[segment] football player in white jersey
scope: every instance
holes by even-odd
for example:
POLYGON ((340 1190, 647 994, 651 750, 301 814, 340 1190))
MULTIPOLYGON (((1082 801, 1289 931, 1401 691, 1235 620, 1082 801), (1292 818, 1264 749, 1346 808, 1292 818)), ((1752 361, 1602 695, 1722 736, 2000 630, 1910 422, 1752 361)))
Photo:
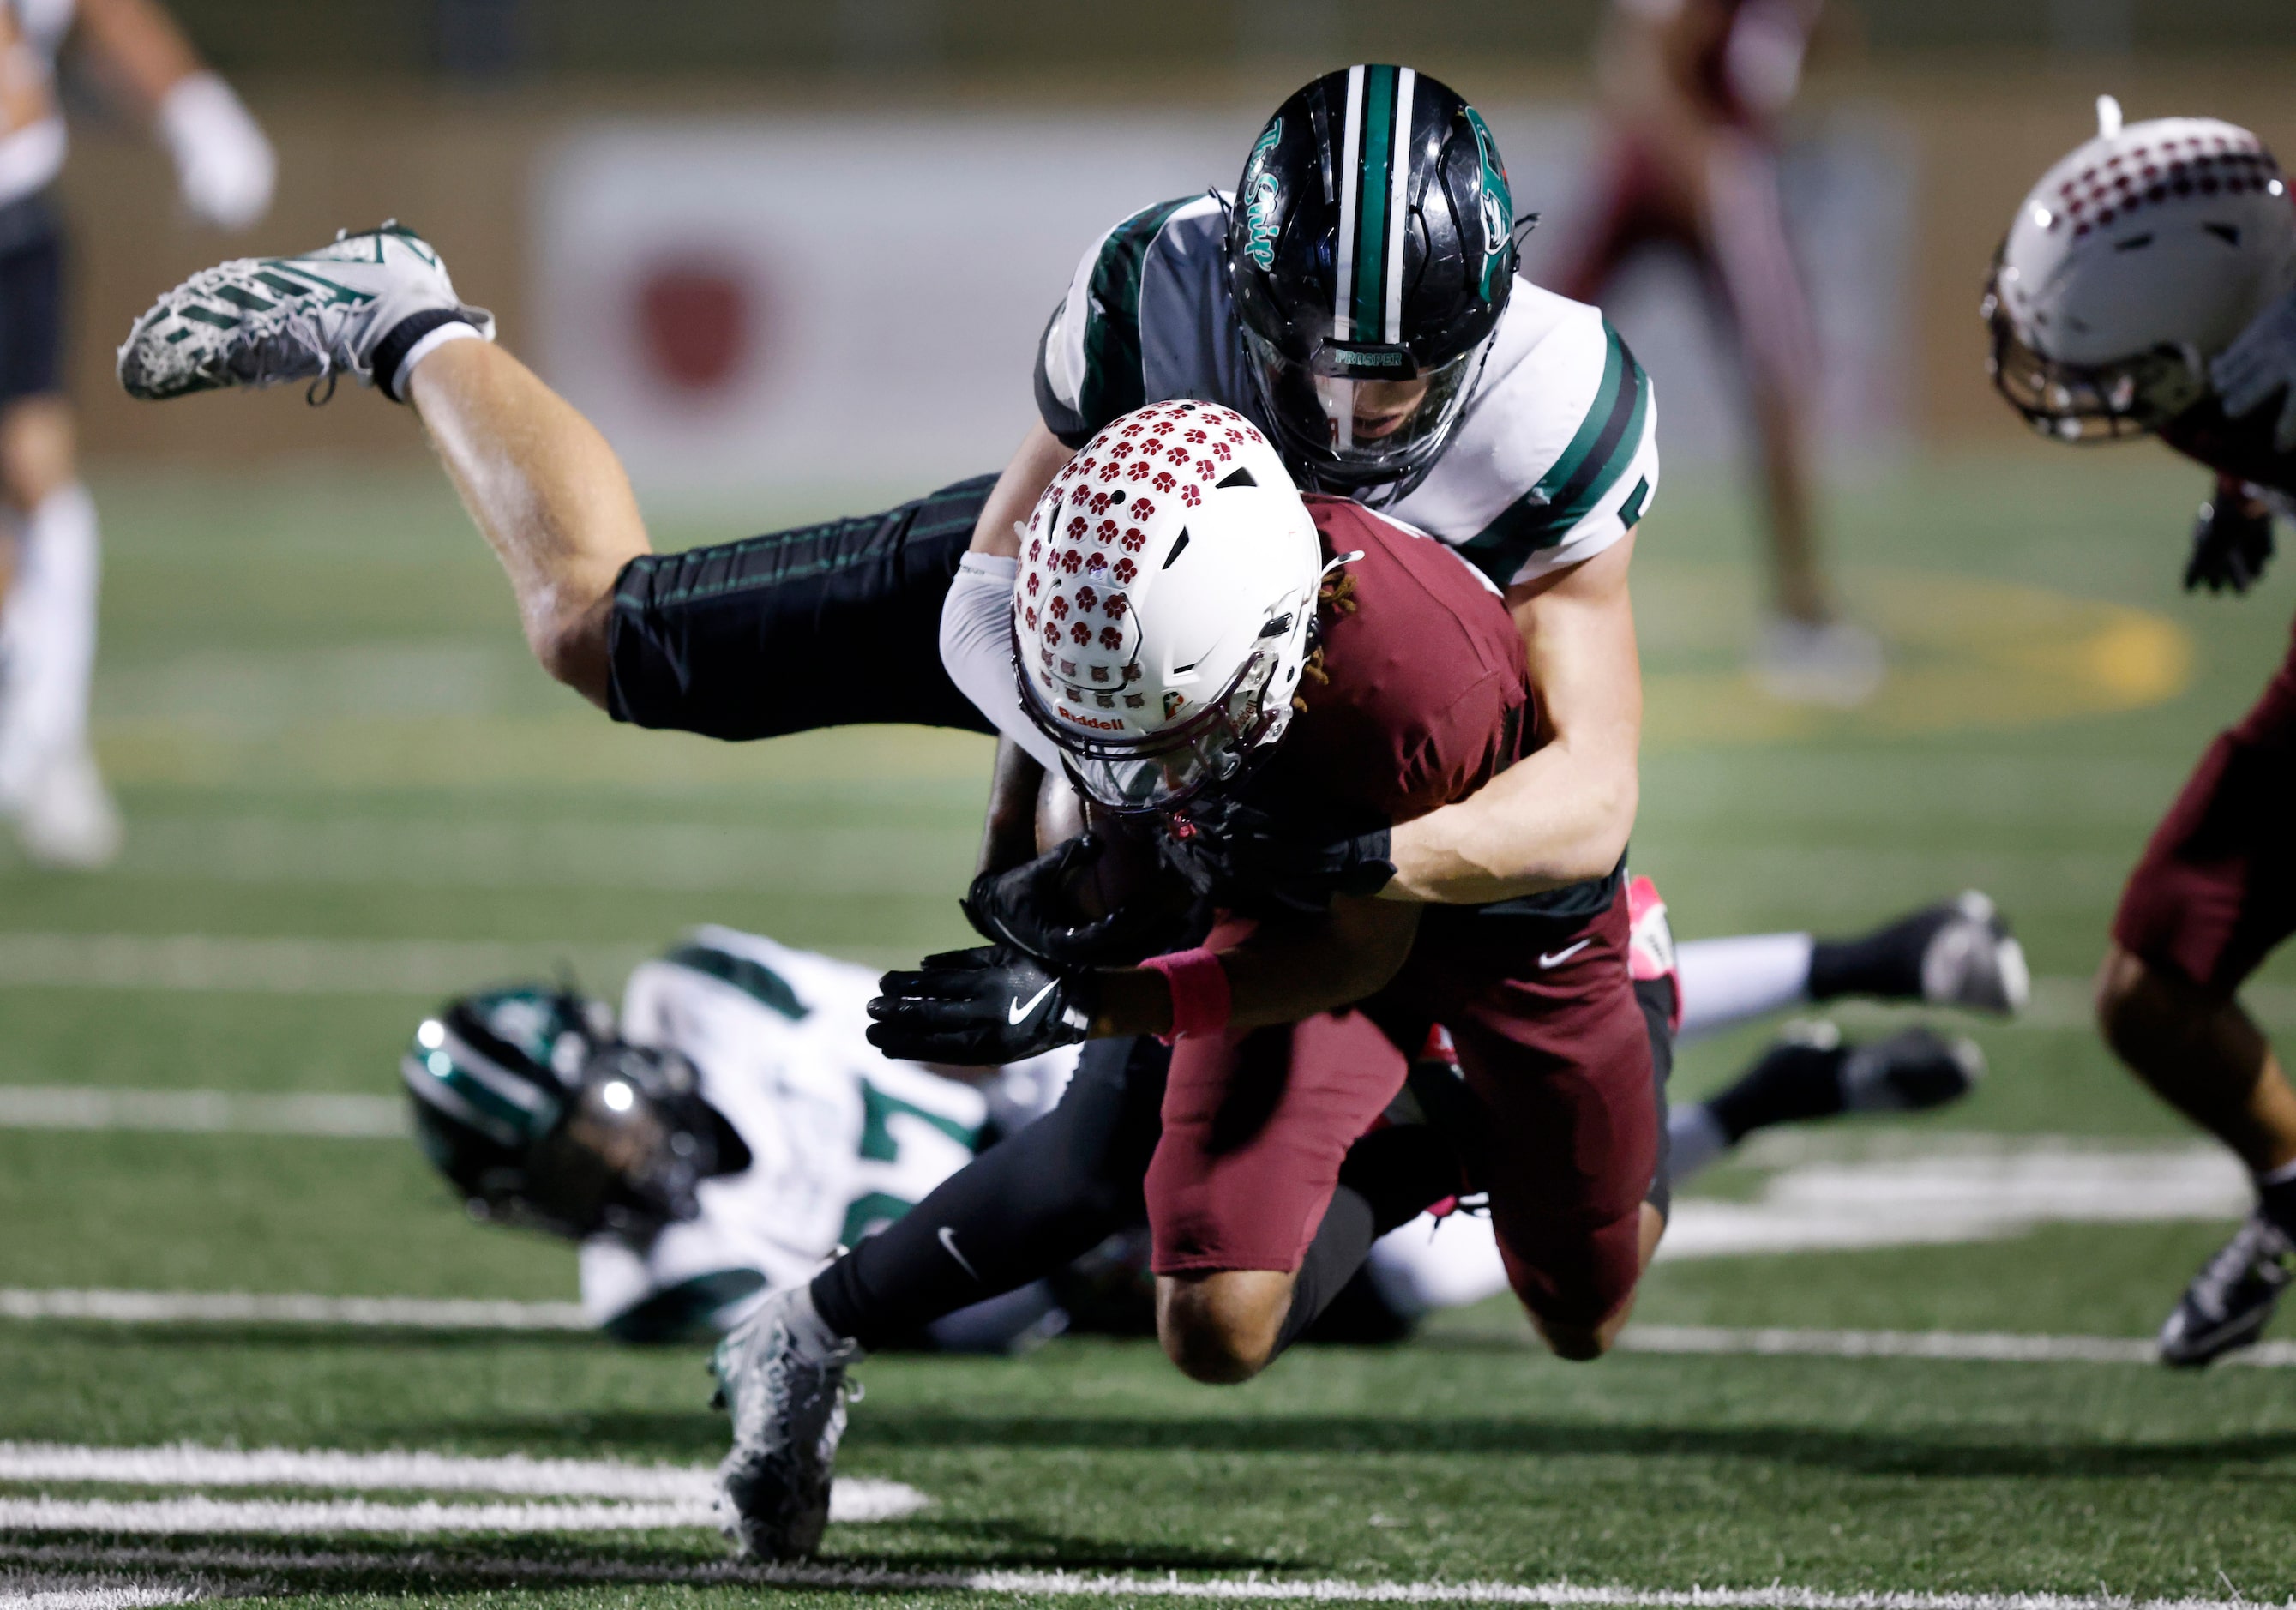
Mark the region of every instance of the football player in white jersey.
POLYGON ((140 321, 119 354, 122 383, 149 399, 344 372, 414 406, 471 512, 509 571, 530 644, 547 669, 622 720, 743 739, 862 721, 997 728, 968 693, 1013 704, 1004 613, 1013 560, 1011 529, 1102 416, 1178 390, 1233 404, 1280 442, 1299 480, 1380 502, 1455 546, 1505 591, 1528 649, 1546 742, 1482 791, 1399 828, 1304 845, 1255 839, 1276 875, 1378 890, 1393 899, 1472 905, 1534 898, 1543 914, 1599 909, 1614 899, 1636 801, 1640 682, 1628 584, 1632 534, 1657 485, 1650 381, 1595 310, 1550 296, 1515 276, 1514 205, 1488 129, 1456 94, 1409 69, 1372 65, 1330 73, 1284 103, 1249 155, 1237 199, 1152 208, 1105 238, 1057 317, 1039 381, 1045 415, 1006 468, 883 513, 673 554, 654 554, 619 464, 599 434, 489 339, 492 319, 460 303, 434 250, 406 230, 386 226, 294 259, 228 262, 184 282, 140 321))
POLYGON ((99 537, 94 504, 78 476, 73 422, 62 376, 63 242, 46 194, 66 160, 67 135, 54 82, 59 51, 76 39, 174 158, 185 209, 203 223, 243 228, 267 209, 275 174, 271 147, 228 86, 204 66, 168 16, 149 0, 0 0, 0 526, 7 529, 0 585, 0 812, 12 819, 28 855, 39 864, 99 867, 116 854, 121 828, 87 746, 87 699, 94 648, 99 537))
MULTIPOLYGON (((729 1329, 770 1292, 808 1281, 826 1260, 906 1212, 986 1145, 1049 1111, 1075 1070, 1075 1047, 992 1070, 941 1068, 885 1057, 865 1040, 874 971, 730 929, 706 926, 632 973, 618 1014, 548 983, 492 989, 456 999, 422 1024, 401 1064, 424 1153, 480 1215, 580 1238, 580 1294, 587 1315, 619 1340, 655 1343, 729 1329)), ((1846 941, 1781 934, 1686 942, 1677 957, 1685 1035, 1708 1033, 1763 1014, 1854 995, 2008 1013, 2024 999, 2022 953, 1982 895, 1966 895, 1846 941)), ((1964 1095, 1982 1066, 1970 1043, 1912 1028, 1867 1046, 1791 1031, 1713 1099, 1675 1106, 1669 1125, 1677 1179, 1703 1170, 1758 1129, 1849 1112, 1932 1108, 1964 1095)), ((1357 1301, 1340 1305, 1346 1335, 1398 1336, 1426 1310, 1476 1301, 1505 1289, 1505 1277, 1486 1221, 1470 1217, 1435 1230, 1427 1220, 1402 1227, 1375 1246, 1357 1301)), ((1090 1327, 1152 1331, 1142 1248, 1122 1237, 1053 1290, 1043 1281, 936 1320, 918 1340, 946 1351, 1010 1350, 1069 1324, 1061 1303, 1090 1305, 1073 1318, 1090 1327)), ((1661 908, 1638 915, 1638 932, 1663 932, 1661 908)))

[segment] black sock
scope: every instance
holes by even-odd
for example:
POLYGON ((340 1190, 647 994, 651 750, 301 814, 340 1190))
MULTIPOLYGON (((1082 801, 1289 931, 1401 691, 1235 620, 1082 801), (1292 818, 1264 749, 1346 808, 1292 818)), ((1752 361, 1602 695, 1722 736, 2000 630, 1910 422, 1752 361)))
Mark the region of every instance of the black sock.
POLYGON ((430 308, 409 316, 390 329, 377 344, 373 351, 371 366, 377 386, 393 401, 406 401, 399 385, 399 371, 414 345, 424 336, 447 324, 474 324, 469 314, 458 308, 430 308))
POLYGON ((1054 1112, 991 1148, 941 1184, 912 1211, 827 1267, 811 1284, 816 1310, 830 1329, 873 1349, 912 1336, 944 1315, 1055 1272, 1142 1214, 1141 1183, 1160 1130, 1160 1112, 1168 1053, 1152 1039, 1094 1041, 1054 1112))
POLYGON ((1847 996, 1861 996, 1889 999, 1920 999, 1923 996, 1922 960, 1938 931, 1959 914, 1950 904, 1918 913, 1867 934, 1847 940, 1816 940, 1813 944, 1808 992, 1813 1000, 1827 1000, 1847 996))
POLYGON ((1295 1279, 1292 1302, 1276 1343, 1277 1355, 1294 1343, 1350 1286, 1377 1239, 1460 1188, 1459 1165, 1455 1150, 1431 1127, 1408 1124, 1378 1130, 1357 1140, 1341 1166, 1341 1179, 1295 1279))
POLYGON ((1845 1110, 1840 1072, 1849 1048, 1838 1043, 1824 1047, 1794 1040, 1782 1040, 1775 1043, 1732 1085, 1703 1104, 1734 1145, 1753 1130, 1775 1125, 1835 1115, 1845 1110))
POLYGON ((2296 1240, 2296 1177, 2267 1183, 2259 1183, 2259 1211, 2284 1233, 2296 1240))

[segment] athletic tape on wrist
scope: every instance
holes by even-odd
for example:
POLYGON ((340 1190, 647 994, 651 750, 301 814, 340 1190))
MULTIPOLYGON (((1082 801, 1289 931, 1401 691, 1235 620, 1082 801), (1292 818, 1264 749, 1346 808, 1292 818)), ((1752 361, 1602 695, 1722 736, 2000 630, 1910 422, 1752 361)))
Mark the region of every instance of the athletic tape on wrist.
POLYGON ((1228 1026, 1233 1010, 1229 982, 1218 957, 1207 949, 1201 948, 1152 957, 1140 964, 1143 968, 1163 975, 1171 997, 1172 1023, 1169 1032, 1158 1038, 1167 1046, 1184 1036, 1218 1033, 1228 1026))

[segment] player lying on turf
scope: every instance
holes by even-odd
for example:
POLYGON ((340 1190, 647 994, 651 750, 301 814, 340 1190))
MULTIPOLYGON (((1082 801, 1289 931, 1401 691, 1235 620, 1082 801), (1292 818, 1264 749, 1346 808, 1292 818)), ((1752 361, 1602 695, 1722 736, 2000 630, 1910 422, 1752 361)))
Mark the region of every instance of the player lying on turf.
MULTIPOLYGON (((989 727, 943 664, 943 602, 959 629, 968 618, 951 586, 962 562, 994 617, 1011 582, 1010 529, 1083 440, 1126 409, 1156 398, 1204 397, 1237 409, 1277 442, 1301 483, 1377 501, 1463 552, 1500 586, 1528 650, 1550 741, 1492 786, 1398 827, 1366 858, 1367 830, 1316 850, 1343 876, 1385 875, 1390 899, 1466 904, 1519 895, 1587 910, 1611 898, 1635 811, 1639 687, 1628 581, 1632 535, 1657 485, 1650 382, 1598 313, 1519 281, 1505 170, 1480 117, 1447 88, 1407 69, 1365 65, 1326 75, 1285 102, 1251 149, 1236 197, 1196 195, 1148 209, 1111 229, 1087 252, 1037 354, 1041 417, 1002 476, 971 480, 886 513, 671 555, 653 555, 619 464, 597 432, 507 355, 488 346, 492 319, 460 303, 434 251, 406 230, 374 230, 297 259, 229 262, 184 283, 145 315, 119 352, 122 383, 141 398, 346 374, 409 403, 512 581, 529 644, 547 669, 622 720, 747 739, 859 721, 989 727)), ((985 644, 951 634, 959 678, 1000 679, 1001 636, 985 644)))
MULTIPOLYGON (((2201 507, 2183 577, 2186 589, 2246 591, 2273 553, 2273 514, 2296 509, 2296 454, 2287 407, 2269 409, 2287 374, 2272 358, 2280 305, 2296 283, 2296 218, 2279 166, 2250 131, 2209 119, 2164 119, 2126 126, 2110 97, 2099 101, 2100 132, 2047 171, 2021 205, 1998 255, 1988 300, 1997 387, 2046 437, 2074 443, 2153 435, 2216 472, 2215 488, 2201 507)), ((2296 842, 2287 829, 2290 782, 2296 777, 2296 650, 2245 717, 2212 743, 2146 848, 2123 893, 2097 984, 2098 1021, 2111 1047, 2161 1097, 2225 1142, 2256 1175, 2259 1205, 2236 1235, 2196 1276, 2160 1335, 2162 1359, 2198 1366, 2256 1339, 2296 1269, 2296 1095, 2270 1045, 2234 997, 2241 984, 2296 927, 2296 842)))
MULTIPOLYGON (((542 982, 492 989, 452 1001, 422 1026, 402 1065, 424 1153, 479 1215, 581 1239, 581 1300, 608 1335, 639 1343, 724 1331, 774 1291, 808 1281, 827 1259, 900 1216, 985 1146, 1040 1116, 1064 1091, 1078 1055, 1073 1046, 993 1070, 947 1069, 884 1058, 865 1038, 875 972, 728 929, 705 928, 631 974, 619 1012, 542 982), (690 1092, 669 1088, 674 1061, 694 1071, 690 1092), (590 1099, 586 1093, 619 1080, 628 1099, 590 1099), (622 1046, 665 1054, 633 1065, 622 1046)), ((1820 941, 1795 933, 1685 942, 1677 951, 1684 1036, 1696 1036, 1771 1010, 1853 995, 2002 1011, 2021 998, 2021 957, 1981 897, 1964 896, 1852 940, 1820 941)), ((1970 1044, 1911 1028, 1866 1046, 1789 1031, 1717 1097, 1669 1112, 1673 1177, 1686 1179, 1758 1129, 1849 1112, 1928 1108, 1958 1098, 1980 1064, 1970 1044)), ((1129 1233, 1053 1280, 933 1321, 922 1340, 946 1351, 1002 1350, 1062 1327, 1153 1329, 1138 1294, 1146 1259, 1129 1233)), ((1505 1289, 1496 1244, 1466 1217, 1442 1227, 1406 1225, 1379 1240, 1357 1288, 1341 1298, 1350 1336, 1400 1336, 1423 1312, 1505 1289)))

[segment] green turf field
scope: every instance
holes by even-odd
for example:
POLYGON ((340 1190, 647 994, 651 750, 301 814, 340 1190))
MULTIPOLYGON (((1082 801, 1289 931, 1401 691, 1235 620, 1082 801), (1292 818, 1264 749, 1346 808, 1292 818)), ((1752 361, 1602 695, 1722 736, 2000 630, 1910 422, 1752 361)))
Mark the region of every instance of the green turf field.
MULTIPOLYGON (((528 663, 494 566, 431 476, 338 472, 245 481, 102 478, 109 562, 100 743, 131 821, 124 864, 100 879, 42 875, 0 862, 0 1086, 390 1097, 397 1054, 421 1010, 451 989, 563 965, 606 992, 631 960, 701 920, 885 963, 958 939, 987 745, 952 735, 867 730, 745 749, 614 729, 528 663)), ((1270 1594, 1270 1579, 1315 1579, 1328 1598, 1380 1584, 1545 1584, 1553 1604, 1725 1587, 1785 1605, 1790 1593, 2023 1593, 2279 1600, 2296 1595, 2296 1372, 2259 1368, 2176 1377, 2140 1363, 1630 1351, 1593 1367, 1546 1361, 1503 1304, 1445 1315, 1411 1346, 1301 1351, 1246 1389, 1193 1387, 1147 1346, 1063 1340, 1023 1360, 873 1359, 843 1468, 930 1496, 911 1518, 832 1527, 824 1570, 775 1594, 926 1603, 1270 1594)), ((2199 477, 2141 449, 1928 465, 1841 496, 1837 544, 1853 603, 1890 631, 1899 676, 1872 711, 1820 718, 1763 705, 1737 670, 1751 609, 1745 510, 1714 486, 1671 483, 1642 531, 1637 582, 1652 702, 1636 865, 1660 879, 1684 938, 1775 927, 1849 928, 1975 883, 2014 917, 2040 982, 2028 1024, 1975 1026, 1994 1076, 1957 1111, 1771 1148, 1703 1180, 1689 1212, 1759 1205, 1826 1172, 1967 1166, 1989 1197, 2035 1156, 2193 1159, 2178 1129, 2115 1069, 2084 1025, 2082 994, 2120 877, 2210 731, 2243 707, 2281 652, 2293 592, 2287 563, 2247 602, 2187 600, 2174 589, 2199 477)), ((755 1601, 760 1581, 726 1573, 715 1534, 681 1524, 385 1535, 266 1502, 419 1504, 427 1491, 28 1474, 21 1445, 315 1449, 707 1464, 723 1444, 693 1350, 624 1351, 582 1335, 256 1320, 153 1325, 26 1318, 0 1327, 0 1595, 102 1579, 161 1600, 187 1591, 520 1604, 755 1601), (149 1506, 205 1497, 165 1532, 149 1506)), ((60 1290, 569 1301, 570 1252, 468 1223, 401 1140, 29 1127, 0 1127, 0 1312, 60 1290)), ((1655 1344, 1742 1347, 1751 1328, 2139 1339, 2226 1228, 2221 1220, 2097 1209, 2082 1222, 1993 1222, 1927 1244, 1682 1259, 1652 1273, 1639 1311, 1655 1344)), ((1761 1030, 1686 1049, 1680 1089, 1726 1078, 1761 1030)), ((2296 972, 2272 965, 2253 998, 2267 1021, 2296 1025, 2296 972)), ((1925 1198, 1899 1208, 1910 1240, 1941 1211, 1925 1198)))

